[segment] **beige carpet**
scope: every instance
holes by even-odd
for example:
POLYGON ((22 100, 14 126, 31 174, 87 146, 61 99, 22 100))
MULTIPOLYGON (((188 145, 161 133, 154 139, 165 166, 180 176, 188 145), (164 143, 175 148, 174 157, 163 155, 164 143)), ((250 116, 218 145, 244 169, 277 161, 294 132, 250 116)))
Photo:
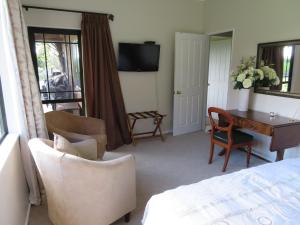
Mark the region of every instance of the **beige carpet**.
MULTIPOLYGON (((119 152, 130 153, 134 154, 136 158, 137 174, 137 208, 132 214, 131 221, 126 225, 136 225, 141 224, 144 208, 149 198, 153 195, 178 186, 193 183, 218 175, 222 175, 221 169, 224 161, 223 157, 216 156, 213 164, 208 165, 209 141, 209 135, 202 132, 194 133, 175 137, 167 136, 166 142, 161 142, 160 139, 148 139, 140 140, 136 147, 129 145, 118 149, 119 152)), ((39 207, 32 207, 29 225, 52 225, 47 216, 47 210, 45 206, 39 207)), ((227 173, 229 173, 245 168, 246 164, 246 153, 236 150, 232 152, 228 167, 227 173)), ((250 166, 255 166, 265 163, 265 162, 253 156, 251 160, 250 166)), ((125 225, 123 218, 113 224, 115 225, 125 225)), ((220 150, 216 148, 217 152, 220 150)))

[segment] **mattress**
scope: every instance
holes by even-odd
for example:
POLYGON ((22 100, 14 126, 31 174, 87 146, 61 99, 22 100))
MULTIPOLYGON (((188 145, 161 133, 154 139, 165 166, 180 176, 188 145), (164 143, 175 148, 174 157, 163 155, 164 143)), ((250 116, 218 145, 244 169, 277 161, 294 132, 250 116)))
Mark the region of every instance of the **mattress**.
POLYGON ((289 159, 278 162, 267 164, 226 175, 214 177, 194 184, 179 187, 151 197, 147 204, 142 221, 143 225, 257 225, 292 225, 300 224, 300 159, 289 159))

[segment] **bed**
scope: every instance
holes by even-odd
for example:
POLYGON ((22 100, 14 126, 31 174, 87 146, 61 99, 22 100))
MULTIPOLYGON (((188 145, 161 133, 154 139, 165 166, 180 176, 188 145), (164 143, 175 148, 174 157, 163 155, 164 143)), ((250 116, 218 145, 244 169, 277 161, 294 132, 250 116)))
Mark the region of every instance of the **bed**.
POLYGON ((298 159, 289 159, 274 163, 271 163, 226 175, 215 177, 193 184, 179 187, 151 197, 146 207, 142 221, 143 225, 257 225, 292 225, 300 224, 300 158, 298 159))

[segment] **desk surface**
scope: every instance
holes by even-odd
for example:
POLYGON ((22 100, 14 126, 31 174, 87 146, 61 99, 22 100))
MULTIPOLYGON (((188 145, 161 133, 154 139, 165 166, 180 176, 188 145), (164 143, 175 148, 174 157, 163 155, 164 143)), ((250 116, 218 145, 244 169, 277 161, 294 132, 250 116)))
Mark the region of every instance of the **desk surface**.
POLYGON ((229 113, 236 117, 240 117, 241 118, 250 120, 265 124, 274 127, 278 127, 292 125, 300 124, 300 120, 298 120, 281 116, 276 115, 275 117, 270 117, 269 113, 267 113, 256 111, 249 110, 249 111, 244 112, 236 110, 228 110, 229 113))

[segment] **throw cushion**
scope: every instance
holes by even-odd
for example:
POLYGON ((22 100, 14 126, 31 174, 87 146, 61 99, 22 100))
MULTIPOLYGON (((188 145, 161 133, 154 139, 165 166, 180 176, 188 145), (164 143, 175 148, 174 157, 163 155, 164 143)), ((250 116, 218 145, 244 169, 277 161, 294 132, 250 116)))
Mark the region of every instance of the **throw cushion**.
POLYGON ((79 152, 81 156, 82 157, 89 160, 97 160, 97 141, 94 139, 88 139, 86 140, 74 143, 71 143, 79 152))
POLYGON ((89 160, 97 160, 97 141, 94 139, 88 139, 83 141, 72 143, 67 139, 59 134, 53 133, 54 135, 54 149, 55 149, 59 151, 77 156, 89 160))
POLYGON ((76 156, 81 157, 81 155, 78 149, 70 143, 67 139, 60 135, 55 133, 53 133, 54 137, 54 149, 58 150, 58 151, 62 152, 76 156))

